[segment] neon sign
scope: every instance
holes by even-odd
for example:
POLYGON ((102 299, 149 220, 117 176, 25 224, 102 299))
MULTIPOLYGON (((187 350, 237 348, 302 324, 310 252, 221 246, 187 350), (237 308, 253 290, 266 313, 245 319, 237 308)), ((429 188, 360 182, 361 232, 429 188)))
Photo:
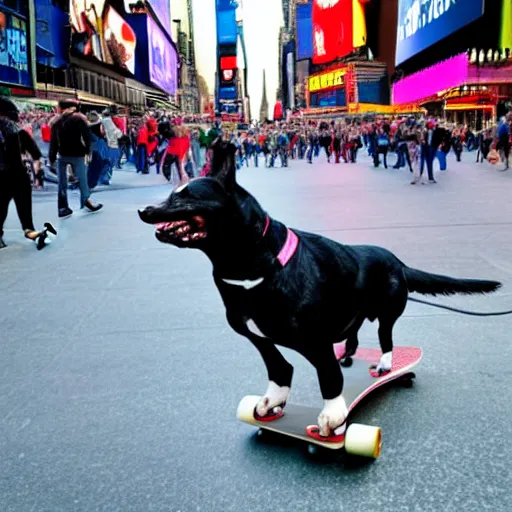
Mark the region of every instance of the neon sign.
POLYGON ((345 85, 345 76, 347 72, 347 68, 343 68, 323 73, 318 75, 308 77, 309 93, 327 89, 341 87, 345 85))

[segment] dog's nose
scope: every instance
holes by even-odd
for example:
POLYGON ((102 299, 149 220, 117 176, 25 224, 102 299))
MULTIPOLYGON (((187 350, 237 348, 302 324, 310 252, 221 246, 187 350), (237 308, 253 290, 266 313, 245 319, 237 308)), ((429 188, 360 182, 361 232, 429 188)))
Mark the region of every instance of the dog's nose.
POLYGON ((138 209, 138 213, 141 220, 145 222, 147 222, 149 218, 149 217, 154 209, 153 207, 149 206, 147 207, 138 209))

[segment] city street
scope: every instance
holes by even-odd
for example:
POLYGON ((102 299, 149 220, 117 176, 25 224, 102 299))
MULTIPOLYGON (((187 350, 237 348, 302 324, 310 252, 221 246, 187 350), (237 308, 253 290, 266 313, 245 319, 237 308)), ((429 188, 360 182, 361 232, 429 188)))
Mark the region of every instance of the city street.
MULTIPOLYGON (((95 192, 93 199, 106 205, 97 215, 81 213, 77 191, 70 192, 71 219, 58 221, 55 190, 34 193, 34 217, 37 227, 50 220, 60 233, 50 246, 39 252, 24 238, 12 203, 5 231, 6 249, 0 251, 1 304, 0 313, 0 511, 5 512, 266 512, 289 511, 470 512, 510 510, 512 435, 510 383, 512 376, 512 317, 471 317, 410 303, 394 330, 394 344, 422 346, 424 353, 413 389, 394 387, 378 392, 353 415, 356 421, 383 427, 382 455, 377 461, 364 464, 317 460, 308 455, 305 444, 279 438, 268 442, 258 438, 256 429, 236 420, 237 403, 245 394, 262 394, 268 385, 263 361, 249 342, 232 331, 226 322, 224 308, 212 279, 210 263, 202 253, 159 244, 151 227, 138 220, 137 208, 163 200, 171 190, 162 177, 118 171, 111 187, 95 192)), ((460 277, 479 277, 503 281, 503 287, 496 295, 426 299, 466 309, 490 312, 512 308, 512 171, 501 172, 503 165, 475 164, 476 153, 465 153, 461 164, 450 155, 447 172, 436 172, 437 184, 411 186, 409 170, 375 169, 364 154, 359 164, 327 164, 323 155, 313 165, 293 160, 287 169, 243 168, 237 178, 275 218, 294 228, 315 232, 347 244, 384 245, 412 268, 460 277)), ((322 401, 315 371, 299 354, 282 349, 295 370, 290 402, 321 407, 322 401)), ((360 336, 362 347, 378 347, 376 324, 365 323, 360 336)))

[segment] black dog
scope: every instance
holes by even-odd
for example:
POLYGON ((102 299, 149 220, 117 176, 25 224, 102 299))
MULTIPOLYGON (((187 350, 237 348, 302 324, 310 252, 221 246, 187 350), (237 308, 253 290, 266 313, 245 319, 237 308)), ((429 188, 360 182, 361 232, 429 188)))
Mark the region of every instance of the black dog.
POLYGON ((218 142, 213 149, 211 176, 193 180, 173 192, 164 204, 138 211, 143 222, 156 225, 156 236, 159 241, 180 247, 201 249, 213 263, 213 276, 226 308, 228 322, 235 331, 249 339, 259 351, 267 367, 269 383, 268 389, 256 408, 256 415, 273 417, 280 414, 290 391, 293 369, 275 346, 279 345, 296 350, 315 366, 325 406, 318 419, 319 431, 323 437, 343 433, 347 410, 343 394, 343 376, 332 345, 347 339, 346 356, 355 353, 358 344, 357 333, 365 319, 379 321, 379 339, 383 354, 377 368, 378 373, 392 370, 392 328, 405 309, 409 292, 434 295, 489 293, 499 289, 500 283, 493 281, 465 280, 431 274, 409 268, 387 250, 372 246, 346 246, 314 234, 289 229, 277 220, 271 219, 255 199, 235 181, 235 147, 224 142, 218 142))

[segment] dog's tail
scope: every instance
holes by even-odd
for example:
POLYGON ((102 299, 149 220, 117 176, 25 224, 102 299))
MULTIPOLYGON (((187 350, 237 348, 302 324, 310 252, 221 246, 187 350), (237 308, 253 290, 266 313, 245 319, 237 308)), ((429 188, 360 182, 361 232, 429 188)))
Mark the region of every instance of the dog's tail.
POLYGON ((441 275, 432 274, 408 267, 404 267, 404 273, 407 283, 409 292, 415 292, 426 295, 435 295, 474 294, 480 294, 491 293, 497 290, 501 287, 501 283, 496 281, 469 279, 459 279, 441 275))

